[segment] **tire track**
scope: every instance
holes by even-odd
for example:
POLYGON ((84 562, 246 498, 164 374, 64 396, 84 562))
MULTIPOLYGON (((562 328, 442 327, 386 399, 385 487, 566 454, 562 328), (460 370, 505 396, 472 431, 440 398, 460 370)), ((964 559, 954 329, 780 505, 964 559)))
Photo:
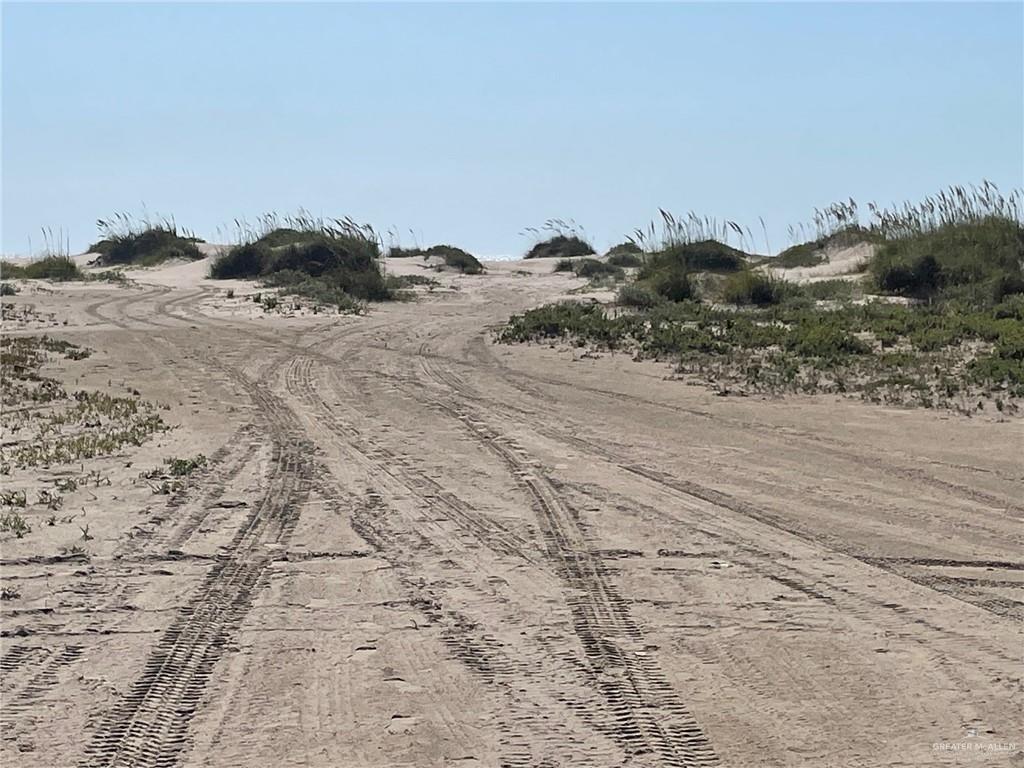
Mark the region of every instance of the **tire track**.
MULTIPOLYGON (((795 438, 813 442, 820 452, 878 472, 927 485, 967 500, 1024 515, 1024 507, 1016 500, 1005 498, 974 488, 935 477, 918 468, 895 465, 891 459, 883 460, 851 451, 849 444, 799 429, 779 429, 767 427, 761 423, 723 417, 706 410, 683 406, 589 385, 576 381, 567 381, 512 369, 496 358, 485 348, 470 342, 467 346, 467 355, 477 361, 475 363, 428 351, 422 344, 417 354, 371 345, 374 349, 391 351, 435 363, 435 367, 445 364, 473 368, 489 368, 505 383, 536 400, 545 403, 552 401, 549 393, 545 392, 536 385, 565 388, 635 405, 639 404, 668 412, 684 414, 745 431, 755 433, 776 441, 795 438)), ((979 472, 977 468, 960 465, 942 464, 959 470, 979 472)), ((1005 480, 1016 481, 1020 478, 1001 477, 1005 480)), ((473 337, 483 342, 483 336, 473 337)))
POLYGON ((422 389, 411 389, 407 394, 459 421, 481 445, 499 458, 512 476, 533 500, 548 555, 567 590, 573 628, 586 656, 588 680, 604 701, 599 711, 592 711, 588 705, 565 701, 582 718, 617 741, 632 756, 644 755, 672 768, 718 765, 718 759, 703 733, 644 644, 642 632, 629 613, 627 602, 620 596, 611 581, 602 555, 591 546, 574 512, 566 506, 540 466, 510 438, 492 430, 476 412, 464 403, 457 404, 425 397, 422 389))
MULTIPOLYGON (((937 578, 931 574, 923 574, 906 567, 904 562, 898 559, 880 558, 865 554, 837 537, 812 534, 761 508, 709 487, 635 463, 593 442, 540 423, 534 423, 530 427, 539 434, 558 442, 571 445, 585 453, 607 462, 618 469, 656 484, 677 494, 703 501, 744 516, 815 545, 852 558, 943 594, 975 606, 995 615, 1006 617, 1018 617, 1022 606, 1018 601, 964 592, 961 582, 937 578)), ((421 365, 427 376, 463 398, 474 399, 478 396, 455 373, 441 368, 425 358, 421 365)))
POLYGON ((286 377, 286 388, 304 403, 316 410, 334 433, 344 436, 346 443, 365 458, 375 472, 393 479, 434 511, 441 513, 492 551, 536 563, 536 559, 532 554, 533 544, 498 522, 481 514, 456 495, 446 490, 438 483, 417 470, 403 457, 385 448, 352 425, 341 420, 316 391, 312 374, 312 360, 300 357, 289 367, 286 377))
POLYGON ((37 703, 47 692, 58 685, 63 669, 77 662, 82 655, 85 646, 77 645, 66 645, 58 653, 50 649, 17 647, 5 654, 0 670, 4 672, 4 684, 3 705, 0 709, 0 729, 4 741, 15 742, 23 731, 35 731, 35 721, 32 712, 37 703), (29 660, 33 661, 32 674, 20 688, 9 681, 10 673, 29 660), (43 651, 42 655, 31 651, 43 651))
POLYGON ((309 493, 312 476, 311 446, 301 439, 298 421, 281 400, 263 387, 215 360, 207 361, 244 387, 265 418, 273 453, 272 470, 265 495, 250 513, 223 556, 216 563, 193 598, 180 610, 149 656, 142 675, 100 725, 87 750, 82 766, 130 766, 137 768, 174 766, 187 742, 189 722, 199 706, 207 682, 226 645, 251 606, 260 581, 273 558, 267 546, 284 542, 296 523, 301 505, 309 493))

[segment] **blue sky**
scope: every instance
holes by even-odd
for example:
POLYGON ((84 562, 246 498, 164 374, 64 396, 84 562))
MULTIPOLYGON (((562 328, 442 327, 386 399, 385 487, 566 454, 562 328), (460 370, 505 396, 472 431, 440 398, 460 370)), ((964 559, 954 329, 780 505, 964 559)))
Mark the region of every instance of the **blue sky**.
POLYGON ((917 199, 951 184, 994 180, 1003 190, 1024 185, 1024 4, 570 4, 566 5, 430 4, 96 4, 3 4, 2 249, 21 254, 40 245, 40 227, 64 228, 75 251, 95 238, 95 220, 116 211, 162 213, 209 239, 234 218, 305 209, 416 233, 422 243, 451 242, 485 256, 523 252, 530 241, 519 232, 555 216, 580 221, 599 247, 612 244, 665 209, 731 218, 758 230, 764 217, 774 249, 787 245, 787 226, 809 218, 813 207, 853 196, 862 203, 917 199))

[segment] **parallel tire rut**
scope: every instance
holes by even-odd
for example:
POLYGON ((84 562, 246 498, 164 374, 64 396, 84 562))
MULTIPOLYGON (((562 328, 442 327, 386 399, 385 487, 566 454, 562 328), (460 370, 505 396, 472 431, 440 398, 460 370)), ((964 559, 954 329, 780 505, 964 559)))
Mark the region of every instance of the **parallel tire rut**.
POLYGON ((590 664, 590 674, 595 687, 604 695, 606 713, 579 712, 585 718, 591 717, 596 727, 602 727, 606 714, 614 725, 607 730, 630 754, 651 756, 663 765, 677 767, 718 765, 718 758, 700 728, 643 643, 643 635, 629 613, 628 606, 610 581, 602 556, 591 547, 573 512, 564 504, 543 471, 513 440, 492 430, 481 417, 465 404, 434 400, 429 404, 458 420, 507 466, 510 472, 533 498, 550 557, 572 595, 569 599, 574 628, 590 664))
POLYGON ((182 608, 169 628, 165 631, 148 660, 143 673, 123 699, 104 720, 86 752, 82 766, 130 766, 138 768, 174 766, 187 741, 189 723, 198 706, 214 665, 222 657, 227 642, 250 608, 261 579, 273 557, 267 546, 285 542, 295 524, 302 503, 309 492, 312 474, 311 447, 298 438, 295 419, 281 401, 264 388, 214 361, 209 362, 235 378, 248 392, 268 421, 269 435, 273 443, 273 473, 266 493, 250 514, 221 558, 209 573, 195 596, 182 608))

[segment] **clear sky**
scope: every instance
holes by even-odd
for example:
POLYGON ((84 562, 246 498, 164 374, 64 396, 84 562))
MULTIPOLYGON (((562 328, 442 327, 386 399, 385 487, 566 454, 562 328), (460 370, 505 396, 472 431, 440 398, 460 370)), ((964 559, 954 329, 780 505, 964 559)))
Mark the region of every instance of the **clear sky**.
POLYGON ((551 217, 574 217, 603 248, 665 209, 731 218, 759 230, 758 215, 768 221, 773 250, 785 245, 787 226, 809 218, 813 207, 852 197, 863 203, 915 199, 951 184, 992 180, 1005 190, 1024 185, 1024 4, 495 4, 3 4, 2 249, 11 254, 38 247, 40 227, 64 228, 75 251, 95 238, 95 220, 116 211, 166 213, 207 239, 234 218, 299 209, 417 232, 421 244, 450 242, 485 256, 522 252, 530 243, 520 232, 551 217))

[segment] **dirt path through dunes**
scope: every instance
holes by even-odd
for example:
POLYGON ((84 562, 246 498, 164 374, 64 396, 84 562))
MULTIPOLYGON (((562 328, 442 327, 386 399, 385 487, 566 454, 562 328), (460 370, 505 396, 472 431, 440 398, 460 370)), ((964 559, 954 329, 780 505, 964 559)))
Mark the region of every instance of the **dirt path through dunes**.
POLYGON ((88 553, 60 553, 53 528, 37 524, 24 540, 3 539, 2 576, 21 596, 2 602, 2 764, 24 766, 743 766, 1012 765, 1021 758, 1021 621, 1024 600, 1022 422, 985 423, 822 398, 723 399, 665 378, 666 368, 613 356, 591 359, 552 347, 494 346, 487 329, 514 312, 558 297, 575 283, 561 275, 516 273, 520 265, 494 265, 484 276, 444 278, 451 287, 353 317, 260 315, 225 309, 222 291, 191 266, 138 273, 139 287, 75 289, 59 295, 70 321, 59 333, 98 352, 66 372, 67 386, 121 381, 170 408, 165 419, 179 425, 146 448, 108 460, 88 553), (191 482, 165 497, 151 494, 137 474, 163 456, 202 453, 210 460, 191 482), (970 753, 941 745, 971 743, 970 753))

